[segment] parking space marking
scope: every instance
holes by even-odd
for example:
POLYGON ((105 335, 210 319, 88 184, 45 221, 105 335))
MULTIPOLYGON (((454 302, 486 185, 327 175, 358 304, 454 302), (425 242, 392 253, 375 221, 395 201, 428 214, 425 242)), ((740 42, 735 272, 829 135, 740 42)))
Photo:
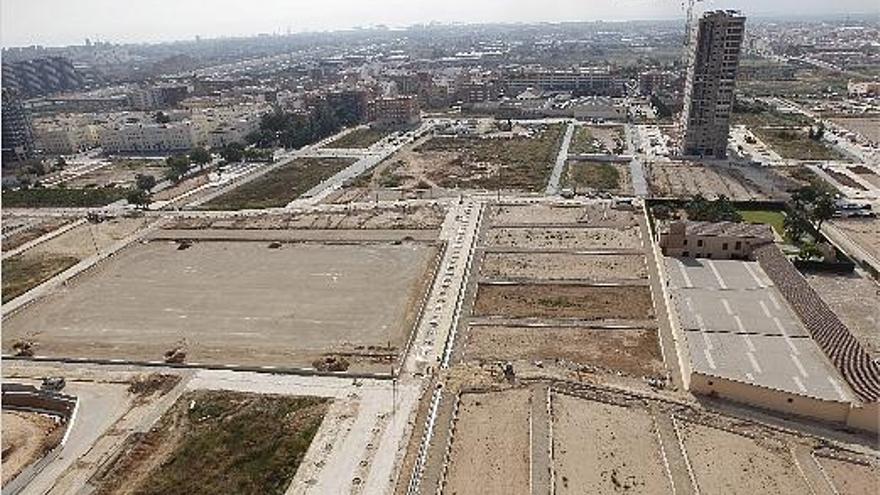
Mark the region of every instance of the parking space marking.
POLYGON ((747 352, 746 354, 753 368, 756 373, 762 373, 762 370, 755 357, 751 352, 747 352))
POLYGON ((714 360, 709 349, 704 349, 703 351, 707 361, 707 362, 712 370, 716 369, 715 361, 714 360))
POLYGON ((769 293, 768 296, 771 302, 774 306, 777 311, 781 310, 781 307, 779 303, 773 293, 769 293))
POLYGON ((734 315, 733 317, 736 324, 737 328, 740 333, 745 333, 746 331, 745 327, 743 325, 739 316, 738 315, 734 315))
POLYGON ((792 376, 792 379, 802 393, 806 393, 807 391, 806 387, 804 385, 798 376, 792 376))
POLYGON ((756 352, 756 348, 753 343, 748 334, 743 334, 743 337, 750 352, 756 352))
POLYGON ((749 262, 745 262, 744 265, 746 270, 751 276, 760 288, 766 288, 767 286, 761 278, 759 278, 757 274, 754 270, 749 262))
POLYGON ((685 283, 685 287, 693 288, 694 286, 685 268, 683 263, 677 258, 675 258, 677 264, 680 272, 685 283))
POLYGON ((800 373, 804 378, 808 378, 809 376, 802 364, 796 355, 790 353, 790 357, 792 361, 798 369, 800 373))
POLYGON ((726 298, 721 298, 722 306, 723 304, 724 308, 728 315, 733 315, 733 312, 729 303, 726 298))
POLYGON ((772 318, 772 315, 769 310, 764 301, 765 300, 759 300, 759 305, 767 318, 772 318))
POLYGON ((707 264, 714 275, 719 284, 720 288, 723 290, 728 289, 728 287, 717 269, 715 265, 711 260, 707 260, 707 264))
POLYGON ((832 376, 827 375, 827 379, 832 386, 835 390, 841 400, 845 401, 848 400, 847 394, 845 394, 842 388, 832 376))

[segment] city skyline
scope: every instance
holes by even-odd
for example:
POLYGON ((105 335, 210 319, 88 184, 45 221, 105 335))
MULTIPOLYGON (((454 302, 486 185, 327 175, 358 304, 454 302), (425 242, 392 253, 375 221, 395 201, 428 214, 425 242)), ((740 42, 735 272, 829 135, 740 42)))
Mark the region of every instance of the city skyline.
MULTIPOLYGON (((222 0, 212 3, 211 15, 206 16, 202 4, 191 0, 161 0, 142 5, 126 2, 124 6, 111 0, 87 0, 75 2, 7 0, 2 3, 2 47, 39 45, 58 46, 82 44, 86 39, 119 43, 152 43, 218 37, 243 37, 256 35, 340 30, 360 27, 385 26, 395 28, 428 23, 507 23, 658 20, 684 18, 680 2, 644 0, 602 0, 585 3, 563 0, 534 4, 518 3, 513 5, 499 0, 493 0, 475 5, 456 0, 428 6, 397 0, 363 3, 346 0, 327 0, 322 8, 305 11, 280 0, 263 0, 260 8, 235 0, 222 0)), ((697 3, 697 10, 724 9, 739 10, 751 17, 785 16, 795 12, 800 16, 877 14, 875 2, 863 0, 844 0, 830 4, 825 2, 784 0, 769 6, 754 0, 738 0, 723 3, 715 1, 697 3)))

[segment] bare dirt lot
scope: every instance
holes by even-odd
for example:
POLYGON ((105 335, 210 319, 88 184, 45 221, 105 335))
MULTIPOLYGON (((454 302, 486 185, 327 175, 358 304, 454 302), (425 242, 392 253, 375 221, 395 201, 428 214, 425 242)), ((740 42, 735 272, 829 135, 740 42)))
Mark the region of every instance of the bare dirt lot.
POLYGON ((486 242, 487 247, 508 248, 547 249, 551 250, 578 249, 582 250, 599 249, 614 250, 641 249, 641 240, 639 228, 614 229, 610 228, 561 228, 494 228, 487 231, 486 242))
POLYGON ((569 150, 569 154, 604 154, 621 153, 623 149, 623 128, 620 126, 577 126, 569 150))
POLYGON ((835 123, 874 142, 880 142, 880 118, 875 117, 871 118, 861 118, 856 117, 852 118, 836 118, 830 119, 835 123))
POLYGON ((39 459, 59 443, 63 434, 63 428, 51 418, 37 413, 3 410, 2 415, 2 484, 4 485, 28 466, 39 459))
POLYGON ((153 201, 168 201, 188 192, 209 182, 209 178, 207 174, 201 174, 195 176, 189 177, 176 184, 155 193, 151 196, 153 201))
POLYGON ((34 253, 28 253, 23 255, 12 256, 2 260, 2 299, 4 303, 17 297, 48 280, 57 274, 76 264, 80 259, 68 256, 34 253))
POLYGON ((562 186, 572 189, 576 194, 587 191, 600 192, 608 192, 620 195, 632 195, 633 191, 630 175, 629 165, 624 163, 568 160, 562 178, 562 186))
POLYGON ((644 255, 609 254, 591 255, 564 253, 486 253, 480 265, 481 275, 486 278, 498 279, 575 280, 608 281, 617 280, 636 280, 648 278, 644 255))
POLYGON ((555 476, 558 493, 630 493, 653 494, 670 493, 671 487, 660 453, 660 446, 651 415, 646 410, 614 405, 577 398, 558 393, 552 395, 552 410, 555 476))
POLYGON ((434 245, 417 243, 344 245, 286 244, 275 250, 260 242, 198 242, 181 251, 175 242, 157 241, 128 248, 58 291, 4 320, 3 347, 7 351, 17 339, 35 340, 38 355, 159 360, 171 349, 182 347, 189 362, 308 367, 316 359, 329 353, 346 357, 354 369, 387 369, 387 362, 394 357, 414 322, 436 253, 434 245))
POLYGON ((455 431, 445 493, 463 495, 467 494, 500 495, 529 494, 530 447, 529 438, 529 407, 531 392, 527 389, 517 389, 500 392, 478 393, 463 393, 455 431))
POLYGON ((111 164, 69 180, 65 181, 65 185, 72 188, 91 187, 102 187, 114 185, 124 187, 134 187, 137 175, 151 175, 160 182, 168 169, 163 160, 113 160, 111 164))
POLYGON ((492 207, 490 217, 493 226, 539 224, 547 225, 558 224, 579 224, 593 226, 616 226, 623 227, 637 225, 636 214, 631 211, 611 208, 610 203, 604 202, 585 205, 553 204, 542 203, 529 205, 504 205, 492 207))
POLYGON ((434 229, 440 227, 446 215, 446 208, 437 204, 423 207, 368 209, 358 209, 343 213, 328 213, 280 214, 240 217, 232 216, 216 218, 179 218, 164 225, 168 229, 242 229, 253 230, 292 229, 434 229))
POLYGON ((15 220, 19 222, 25 221, 15 227, 11 228, 7 231, 6 218, 3 219, 4 227, 4 234, 2 245, 4 251, 9 251, 51 232, 55 231, 74 219, 63 217, 46 217, 44 218, 16 218, 15 220))
POLYGON ((490 285, 480 284, 474 306, 474 316, 501 316, 513 318, 568 318, 591 319, 648 319, 653 317, 653 309, 650 289, 645 286, 593 286, 546 284, 522 285, 490 285), (627 305, 622 305, 620 301, 627 301, 627 305))
POLYGON ((868 279, 855 274, 847 275, 842 275, 819 273, 803 274, 811 286, 831 308, 856 337, 870 355, 874 358, 880 357, 880 304, 880 286, 868 279))
POLYGON ((619 371, 634 377, 660 375, 664 369, 655 329, 595 329, 580 327, 519 327, 472 325, 469 329, 464 347, 465 359, 484 362, 539 361, 550 363, 561 360, 606 371, 619 371))
POLYGON ((156 426, 144 434, 137 434, 123 447, 124 451, 91 482, 97 486, 96 494, 136 493, 145 494, 205 494, 230 492, 245 494, 281 494, 285 493, 326 412, 327 404, 324 399, 209 391, 195 391, 182 396, 160 419, 156 426))
POLYGON ((720 429, 680 420, 679 425, 682 441, 695 476, 700 493, 708 495, 716 494, 795 493, 809 493, 810 489, 801 474, 787 445, 772 438, 752 438, 720 429))
POLYGON ((691 162, 657 162, 649 165, 648 177, 652 195, 656 197, 686 197, 701 194, 711 199, 723 195, 734 201, 785 199, 789 196, 787 191, 798 187, 797 182, 767 167, 706 164, 691 162))
POLYGON ((838 493, 850 495, 876 495, 880 490, 880 468, 875 464, 862 464, 846 460, 842 458, 835 458, 824 456, 816 456, 816 460, 820 464, 838 493))
POLYGON ((876 259, 880 260, 880 219, 876 218, 872 219, 835 219, 830 222, 840 230, 856 244, 876 259))
POLYGON ((144 218, 123 218, 119 217, 98 223, 87 223, 83 224, 28 250, 26 254, 46 254, 70 256, 82 259, 109 248, 114 244, 144 228, 148 220, 144 218))

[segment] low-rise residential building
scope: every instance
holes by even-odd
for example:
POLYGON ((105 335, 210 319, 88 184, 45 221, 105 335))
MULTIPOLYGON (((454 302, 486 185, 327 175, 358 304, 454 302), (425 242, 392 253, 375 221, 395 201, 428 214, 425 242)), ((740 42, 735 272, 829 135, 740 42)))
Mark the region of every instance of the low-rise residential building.
POLYGON ((665 256, 722 259, 750 259, 755 249, 773 242, 774 238, 772 228, 765 224, 752 224, 732 222, 704 222, 679 220, 664 225, 659 231, 659 244, 665 256))
POLYGON ((421 114, 418 99, 412 96, 400 96, 396 97, 388 97, 376 99, 369 102, 367 110, 368 119, 373 126, 382 127, 405 127, 417 125, 421 118, 421 114))

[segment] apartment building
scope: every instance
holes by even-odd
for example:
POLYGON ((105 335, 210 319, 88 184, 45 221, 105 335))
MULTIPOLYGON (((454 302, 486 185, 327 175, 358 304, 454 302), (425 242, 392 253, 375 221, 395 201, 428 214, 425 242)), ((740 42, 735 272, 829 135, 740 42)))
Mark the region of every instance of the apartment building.
POLYGON ((62 155, 75 153, 96 147, 100 144, 98 129, 96 125, 80 122, 42 122, 34 124, 34 131, 36 147, 45 153, 62 155))
POLYGON ((745 17, 734 11, 719 11, 705 12, 690 40, 689 65, 686 81, 682 125, 681 154, 688 156, 708 156, 723 158, 726 154, 729 132, 729 123, 734 97, 734 89, 744 31, 745 17))
POLYGON ((16 91, 2 88, 2 104, 0 108, 2 112, 2 137, 2 159, 3 163, 31 158, 34 150, 33 130, 29 113, 16 91))
POLYGON ((84 85, 84 79, 68 59, 61 57, 44 57, 16 62, 2 64, 2 71, 3 87, 17 91, 25 97, 39 96, 55 92, 79 89, 84 85))
POLYGON ((417 98, 412 96, 399 96, 375 99, 369 102, 367 110, 368 119, 373 126, 382 127, 404 127, 413 126, 419 123, 420 119, 420 106, 417 98))
POLYGON ((162 124, 146 121, 126 122, 111 124, 102 128, 100 132, 100 142, 104 151, 109 153, 122 152, 155 152, 182 151, 205 145, 207 140, 207 133, 201 131, 201 127, 189 120, 183 120, 162 124))
POLYGON ((532 88, 543 91, 562 91, 571 92, 577 96, 591 95, 610 96, 623 96, 626 92, 626 81, 613 75, 606 68, 586 67, 567 70, 523 69, 506 70, 501 80, 501 85, 506 91, 509 96, 521 93, 527 89, 532 88))

